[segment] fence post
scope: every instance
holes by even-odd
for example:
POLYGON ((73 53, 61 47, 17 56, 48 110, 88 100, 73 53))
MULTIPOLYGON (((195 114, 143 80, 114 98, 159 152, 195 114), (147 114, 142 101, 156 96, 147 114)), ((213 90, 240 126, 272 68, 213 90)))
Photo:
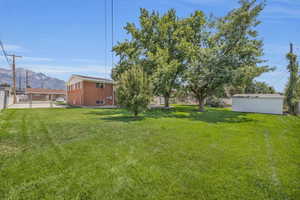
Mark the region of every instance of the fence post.
POLYGON ((4 91, 4 102, 3 109, 6 109, 8 104, 9 91, 4 91))
POLYGON ((297 105, 297 115, 300 115, 300 100, 297 105))
POLYGON ((52 99, 53 97, 51 93, 50 96, 50 107, 53 108, 53 103, 52 99))
POLYGON ((32 94, 29 94, 29 107, 32 108, 32 94))

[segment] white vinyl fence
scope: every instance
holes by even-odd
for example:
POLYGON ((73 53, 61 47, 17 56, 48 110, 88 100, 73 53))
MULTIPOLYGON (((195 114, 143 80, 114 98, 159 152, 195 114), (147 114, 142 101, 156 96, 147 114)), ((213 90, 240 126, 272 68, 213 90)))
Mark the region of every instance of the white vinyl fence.
POLYGON ((5 107, 5 91, 1 91, 0 89, 0 110, 4 109, 5 107))
POLYGON ((0 90, 0 111, 6 108, 10 105, 11 102, 12 104, 12 100, 9 94, 9 91, 4 90, 0 90))

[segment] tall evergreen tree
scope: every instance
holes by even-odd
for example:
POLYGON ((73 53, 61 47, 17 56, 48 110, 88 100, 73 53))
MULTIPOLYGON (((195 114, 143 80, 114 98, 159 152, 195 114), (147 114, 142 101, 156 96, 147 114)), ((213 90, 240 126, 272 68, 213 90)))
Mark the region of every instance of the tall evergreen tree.
POLYGON ((294 45, 290 44, 290 51, 287 55, 287 58, 289 62, 289 64, 287 68, 289 70, 290 74, 289 80, 288 83, 286 90, 286 99, 288 107, 288 110, 290 114, 297 114, 297 103, 299 100, 299 93, 298 95, 299 87, 299 79, 300 79, 298 74, 299 72, 299 65, 297 61, 297 57, 293 52, 293 46, 294 45))

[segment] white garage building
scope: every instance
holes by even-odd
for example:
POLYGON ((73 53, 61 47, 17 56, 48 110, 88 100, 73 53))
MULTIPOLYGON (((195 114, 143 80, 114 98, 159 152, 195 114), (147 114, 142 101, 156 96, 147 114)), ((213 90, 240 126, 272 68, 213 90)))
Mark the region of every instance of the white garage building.
POLYGON ((233 111, 242 112, 267 113, 268 114, 283 114, 283 110, 284 96, 277 94, 238 94, 233 96, 232 101, 232 107, 233 111))

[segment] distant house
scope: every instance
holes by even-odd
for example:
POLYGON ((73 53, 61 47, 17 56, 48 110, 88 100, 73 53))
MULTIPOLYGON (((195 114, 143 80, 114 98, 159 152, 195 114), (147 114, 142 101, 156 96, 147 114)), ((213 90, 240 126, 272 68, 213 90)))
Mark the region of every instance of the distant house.
POLYGON ((283 96, 279 94, 237 94, 232 97, 232 107, 233 111, 242 112, 266 113, 269 114, 283 114, 283 110, 284 96, 283 96))
POLYGON ((114 83, 112 80, 101 78, 85 76, 77 75, 72 75, 67 84, 67 100, 68 104, 72 105, 83 106, 104 106, 115 105, 114 83))
POLYGON ((64 90, 45 89, 43 88, 26 88, 25 91, 25 95, 27 95, 28 100, 37 101, 44 101, 55 100, 59 98, 66 98, 66 91, 64 90))

